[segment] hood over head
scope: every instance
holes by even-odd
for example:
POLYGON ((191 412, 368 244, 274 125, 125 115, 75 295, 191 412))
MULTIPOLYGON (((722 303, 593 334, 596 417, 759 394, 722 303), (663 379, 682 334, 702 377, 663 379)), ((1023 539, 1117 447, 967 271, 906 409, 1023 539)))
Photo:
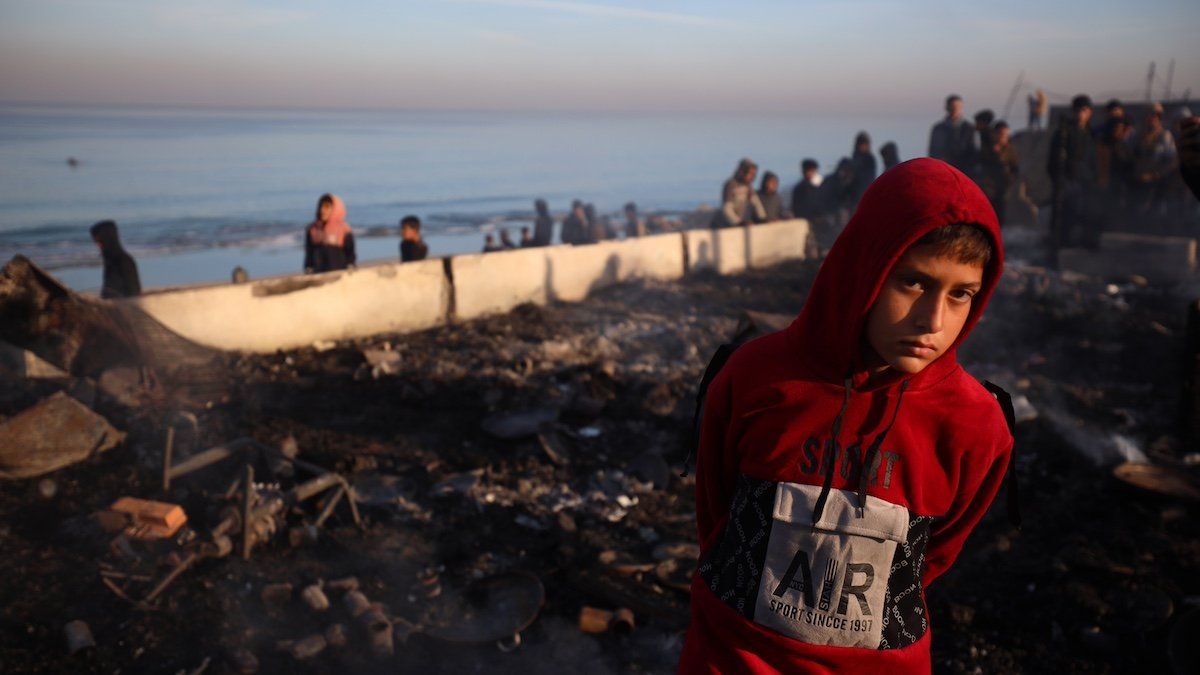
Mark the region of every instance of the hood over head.
POLYGON ((351 233, 351 227, 345 222, 346 212, 346 206, 341 198, 331 193, 326 193, 318 202, 316 216, 309 229, 314 241, 328 245, 339 246, 343 244, 346 235, 351 233), (320 220, 320 204, 327 198, 332 202, 332 208, 328 218, 323 224, 320 220))
POLYGON ((995 251, 984 272, 983 287, 974 297, 968 318, 952 347, 918 374, 883 378, 880 387, 911 379, 910 390, 938 381, 956 367, 956 350, 978 321, 1000 279, 1003 263, 1003 249, 996 215, 986 197, 973 181, 945 162, 927 157, 901 163, 876 179, 863 196, 853 217, 834 243, 820 269, 800 314, 786 330, 789 340, 808 373, 825 382, 840 383, 851 375, 855 386, 861 386, 868 377, 860 357, 866 317, 891 269, 912 244, 934 229, 951 224, 971 224, 981 227, 991 239, 995 251))
POLYGON ((112 220, 106 220, 95 223, 90 229, 90 235, 100 246, 102 255, 107 256, 117 255, 123 251, 122 245, 119 239, 117 224, 112 220))

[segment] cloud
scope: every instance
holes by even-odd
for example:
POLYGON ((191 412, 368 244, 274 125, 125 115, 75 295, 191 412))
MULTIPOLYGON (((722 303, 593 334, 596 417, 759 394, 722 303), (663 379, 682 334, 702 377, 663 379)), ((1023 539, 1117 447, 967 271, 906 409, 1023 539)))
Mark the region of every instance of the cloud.
POLYGON ((592 3, 555 0, 452 0, 456 2, 465 2, 551 11, 586 16, 635 20, 682 25, 713 27, 731 27, 734 23, 724 20, 690 14, 639 9, 592 3))

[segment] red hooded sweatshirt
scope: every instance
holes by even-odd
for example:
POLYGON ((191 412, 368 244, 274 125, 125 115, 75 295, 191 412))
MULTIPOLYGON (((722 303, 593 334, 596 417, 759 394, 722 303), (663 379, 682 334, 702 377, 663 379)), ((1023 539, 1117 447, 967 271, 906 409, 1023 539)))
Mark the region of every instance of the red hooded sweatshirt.
POLYGON ((956 349, 980 318, 1001 274, 1002 250, 996 216, 985 196, 970 179, 941 160, 917 159, 898 165, 873 182, 824 262, 799 317, 786 329, 748 343, 736 351, 709 387, 703 409, 696 473, 697 517, 701 556, 692 587, 692 617, 679 668, 681 673, 926 673, 930 671, 930 625, 924 589, 951 565, 972 529, 990 505, 1005 476, 1013 441, 997 400, 956 362, 956 349), (996 248, 960 336, 946 352, 915 375, 892 372, 870 383, 860 356, 865 319, 892 267, 912 244, 936 227, 958 223, 976 224, 989 233, 996 248))

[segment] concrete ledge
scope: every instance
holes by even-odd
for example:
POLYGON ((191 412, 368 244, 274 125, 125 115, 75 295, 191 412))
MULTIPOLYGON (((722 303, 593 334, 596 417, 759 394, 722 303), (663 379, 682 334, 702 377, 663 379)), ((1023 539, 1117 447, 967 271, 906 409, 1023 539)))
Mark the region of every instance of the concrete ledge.
POLYGON ((681 278, 684 273, 683 242, 680 234, 666 234, 623 241, 606 242, 581 246, 561 246, 547 249, 548 281, 547 294, 550 299, 560 301, 580 301, 593 291, 635 278, 667 280, 681 278))
POLYGON ((1122 233, 1104 233, 1099 250, 1072 248, 1059 250, 1059 267, 1102 278, 1123 277, 1137 274, 1157 283, 1175 283, 1185 281, 1193 277, 1197 270, 1197 240, 1184 237, 1160 236, 1122 233))
POLYGON ((805 258, 806 245, 810 234, 809 222, 803 218, 748 227, 749 241, 748 258, 752 267, 761 267, 773 265, 786 260, 805 258))
POLYGON ((410 263, 391 263, 316 275, 273 278, 245 284, 199 287, 146 295, 128 301, 182 337, 204 346, 231 351, 270 352, 307 345, 316 341, 368 336, 379 333, 421 330, 444 323, 448 314, 451 290, 440 259, 410 263))
POLYGON ((768 266, 790 259, 803 259, 810 231, 808 222, 802 218, 766 224, 714 230, 692 230, 685 232, 689 273, 705 270, 713 270, 720 274, 728 274, 740 272, 748 268, 768 266))
POLYGON ((686 242, 688 263, 687 273, 693 273, 704 270, 712 270, 720 274, 729 274, 743 271, 750 265, 746 255, 747 251, 748 228, 733 228, 698 230, 689 230, 684 233, 686 242))
POLYGON ((551 285, 547 260, 548 251, 569 247, 540 247, 480 254, 457 256, 450 259, 456 319, 470 319, 490 314, 505 312, 520 304, 528 302, 543 304, 548 300, 547 288, 551 285))

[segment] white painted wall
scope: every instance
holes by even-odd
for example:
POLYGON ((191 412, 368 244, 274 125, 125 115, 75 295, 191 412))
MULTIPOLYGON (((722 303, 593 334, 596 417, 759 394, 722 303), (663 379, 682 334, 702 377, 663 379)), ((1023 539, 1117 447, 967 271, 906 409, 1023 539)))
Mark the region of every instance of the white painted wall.
POLYGON ((269 352, 308 345, 319 340, 331 340, 424 329, 454 320, 464 320, 508 311, 524 302, 579 301, 595 290, 632 279, 678 279, 689 273, 710 268, 723 275, 803 257, 810 228, 805 220, 791 220, 767 225, 719 230, 697 230, 582 246, 557 246, 458 256, 411 263, 386 263, 361 267, 356 270, 265 279, 245 284, 186 287, 153 292, 130 301, 171 330, 203 346, 232 351, 269 352), (451 277, 446 277, 444 264, 449 266, 451 277))
POLYGON ((442 259, 406 263, 390 263, 316 275, 279 277, 246 283, 197 287, 147 294, 129 301, 176 333, 200 345, 231 351, 269 352, 308 345, 316 341, 369 336, 377 333, 414 331, 438 325, 447 319, 451 287, 444 273, 442 259))

